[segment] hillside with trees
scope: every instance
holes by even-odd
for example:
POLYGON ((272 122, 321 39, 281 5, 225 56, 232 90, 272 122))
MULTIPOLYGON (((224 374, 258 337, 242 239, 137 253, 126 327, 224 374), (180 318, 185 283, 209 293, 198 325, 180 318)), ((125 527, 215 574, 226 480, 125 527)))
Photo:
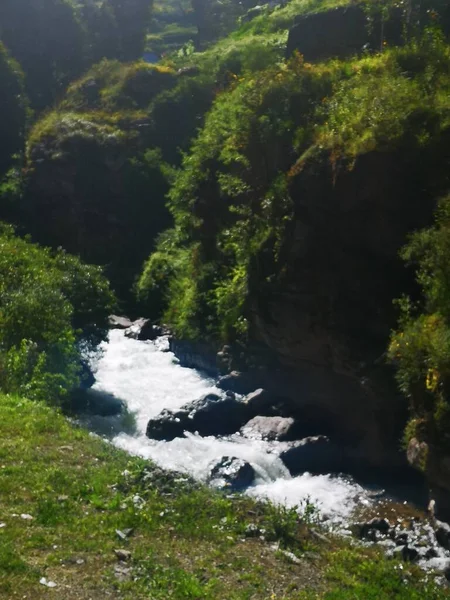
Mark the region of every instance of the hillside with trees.
POLYGON ((439 515, 450 516, 450 26, 450 9, 447 0, 358 0, 292 0, 259 4, 254 0, 1 0, 0 15, 0 393, 66 407, 75 390, 88 385, 87 361, 107 338, 108 316, 113 312, 146 317, 170 330, 173 349, 192 357, 202 354, 201 369, 208 361, 222 374, 235 373, 237 390, 248 381, 284 397, 309 419, 334 432, 359 468, 402 470, 408 463, 425 476, 439 515))

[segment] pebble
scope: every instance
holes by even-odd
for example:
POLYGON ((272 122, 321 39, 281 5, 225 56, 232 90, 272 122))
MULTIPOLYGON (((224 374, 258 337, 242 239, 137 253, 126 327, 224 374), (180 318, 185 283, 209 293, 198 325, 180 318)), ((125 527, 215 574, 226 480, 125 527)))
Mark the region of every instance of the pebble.
POLYGON ((114 552, 118 560, 124 562, 128 561, 131 557, 131 552, 127 550, 123 549, 115 549, 114 552))
POLYGON ((56 583, 52 581, 48 581, 45 577, 42 577, 39 582, 40 584, 45 586, 49 588, 53 588, 57 587, 57 585, 56 583))

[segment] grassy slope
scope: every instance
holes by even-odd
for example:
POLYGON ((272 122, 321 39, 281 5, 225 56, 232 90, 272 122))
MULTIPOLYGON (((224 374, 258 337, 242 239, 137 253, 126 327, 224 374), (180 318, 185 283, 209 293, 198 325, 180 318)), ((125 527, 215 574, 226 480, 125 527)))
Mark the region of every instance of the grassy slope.
POLYGON ((92 599, 115 598, 272 599, 351 598, 365 600, 372 598, 436 599, 450 597, 446 592, 423 588, 418 581, 418 572, 398 566, 367 550, 351 548, 342 542, 318 543, 304 524, 293 522, 290 513, 243 498, 232 499, 158 470, 73 426, 50 408, 21 399, 0 396, 0 523, 4 524, 0 529, 0 598, 25 598, 92 599), (250 522, 265 528, 271 540, 245 539, 243 533, 250 522), (301 558, 297 563, 271 547, 277 538, 301 558), (128 563, 119 563, 113 551, 121 548, 131 551, 128 563), (115 531, 133 527, 134 532, 126 541, 120 541, 115 531), (58 583, 56 589, 49 589, 39 583, 41 576, 58 583), (117 565, 132 571, 116 576, 117 565), (21 514, 30 514, 33 520, 22 519, 21 514), (142 473, 148 474, 144 483, 142 473))

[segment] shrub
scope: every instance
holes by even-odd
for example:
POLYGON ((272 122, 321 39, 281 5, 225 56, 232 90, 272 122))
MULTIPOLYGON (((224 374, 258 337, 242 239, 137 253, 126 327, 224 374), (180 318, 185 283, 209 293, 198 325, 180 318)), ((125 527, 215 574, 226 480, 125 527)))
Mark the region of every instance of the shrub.
POLYGON ((68 256, 62 250, 54 254, 47 250, 15 236, 11 228, 3 226, 0 236, 0 385, 5 392, 20 393, 31 398, 59 402, 78 384, 80 367, 80 345, 86 334, 89 349, 93 349, 106 335, 107 315, 111 312, 114 299, 99 268, 82 264, 77 258, 68 256))
POLYGON ((417 279, 421 292, 421 301, 415 305, 410 298, 403 298, 400 302, 401 316, 398 330, 392 334, 388 355, 397 367, 397 376, 401 390, 410 398, 413 419, 421 423, 420 433, 415 427, 415 433, 432 441, 450 446, 450 284, 450 196, 441 201, 436 216, 436 222, 433 227, 414 234, 402 253, 404 260, 411 265, 415 265, 417 279))

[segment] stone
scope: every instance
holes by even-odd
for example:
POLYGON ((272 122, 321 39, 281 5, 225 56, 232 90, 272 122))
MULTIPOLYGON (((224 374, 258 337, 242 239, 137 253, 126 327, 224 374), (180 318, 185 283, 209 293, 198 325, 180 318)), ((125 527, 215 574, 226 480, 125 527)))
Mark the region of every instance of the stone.
POLYGON ((110 315, 108 318, 108 323, 110 327, 110 328, 123 329, 127 329, 131 327, 132 326, 132 322, 128 317, 115 315, 110 315))
POLYGON ((419 556, 419 552, 416 548, 406 545, 404 546, 403 546, 401 551, 401 555, 404 561, 409 562, 413 562, 417 560, 419 556))
POLYGON ((95 383, 95 376, 90 366, 87 361, 82 359, 80 362, 80 381, 79 388, 85 390, 90 389, 95 383))
POLYGON ((425 559, 429 560, 438 557, 438 553, 435 548, 431 547, 427 549, 424 555, 425 559))
POLYGON ((115 577, 120 581, 123 581, 128 580, 132 573, 132 568, 130 567, 125 567, 125 566, 121 564, 117 564, 114 568, 115 577))
POLYGON ((132 324, 129 328, 125 330, 125 337, 141 341, 152 341, 163 334, 163 330, 160 326, 153 325, 149 319, 141 318, 132 323, 132 324))
POLYGON ((121 414, 125 410, 125 405, 123 401, 110 393, 94 389, 89 389, 85 390, 77 390, 71 395, 70 402, 70 409, 76 413, 87 413, 107 417, 121 414))
POLYGON ((226 391, 232 391, 239 394, 249 394, 255 390, 255 379, 250 373, 242 373, 238 371, 232 371, 232 372, 219 378, 217 385, 218 388, 226 391))
POLYGON ((257 416, 246 423, 241 429, 241 434, 247 438, 272 441, 291 441, 295 439, 296 422, 293 418, 277 417, 257 416))
POLYGON ((203 436, 213 436, 228 435, 236 432, 246 423, 251 416, 247 406, 233 395, 219 396, 215 394, 208 394, 200 399, 187 404, 175 411, 165 409, 156 417, 150 420, 147 427, 147 438, 170 441, 178 437, 183 437, 185 431, 193 433, 197 432, 203 436))
POLYGON ((424 442, 419 442, 416 438, 412 438, 409 442, 407 450, 407 458, 410 465, 417 469, 422 470, 425 464, 428 453, 428 445, 424 442))
POLYGON ((261 536, 264 532, 265 534, 265 530, 260 529, 256 524, 252 523, 251 523, 247 525, 247 526, 244 533, 245 537, 250 538, 255 538, 261 536))
POLYGON ((248 462, 236 457, 229 457, 225 456, 214 464, 210 472, 209 481, 221 487, 227 487, 237 491, 247 488, 254 482, 255 476, 255 472, 253 468, 248 462))
POLYGON ((120 538, 118 539, 124 540, 131 536, 133 532, 133 529, 131 528, 126 528, 128 529, 120 530, 116 529, 116 535, 120 538))
POLYGON ((42 577, 39 581, 40 584, 45 586, 46 587, 50 588, 54 588, 58 585, 55 582, 48 580, 44 577, 42 577))
POLYGON ((387 519, 383 518, 375 518, 366 523, 365 526, 370 529, 374 529, 379 531, 384 534, 388 533, 391 527, 390 523, 387 519))
POLYGON ((436 539, 440 546, 446 549, 450 549, 450 526, 446 523, 440 521, 436 521, 436 526, 435 535, 436 539))
POLYGON ((290 443, 290 447, 281 453, 280 458, 293 476, 308 472, 315 474, 325 474, 338 471, 342 463, 342 458, 340 448, 333 444, 327 436, 311 436, 299 441, 290 443))
POLYGON ((118 560, 122 562, 127 562, 131 557, 131 552, 127 550, 123 549, 115 549, 114 552, 118 560))

